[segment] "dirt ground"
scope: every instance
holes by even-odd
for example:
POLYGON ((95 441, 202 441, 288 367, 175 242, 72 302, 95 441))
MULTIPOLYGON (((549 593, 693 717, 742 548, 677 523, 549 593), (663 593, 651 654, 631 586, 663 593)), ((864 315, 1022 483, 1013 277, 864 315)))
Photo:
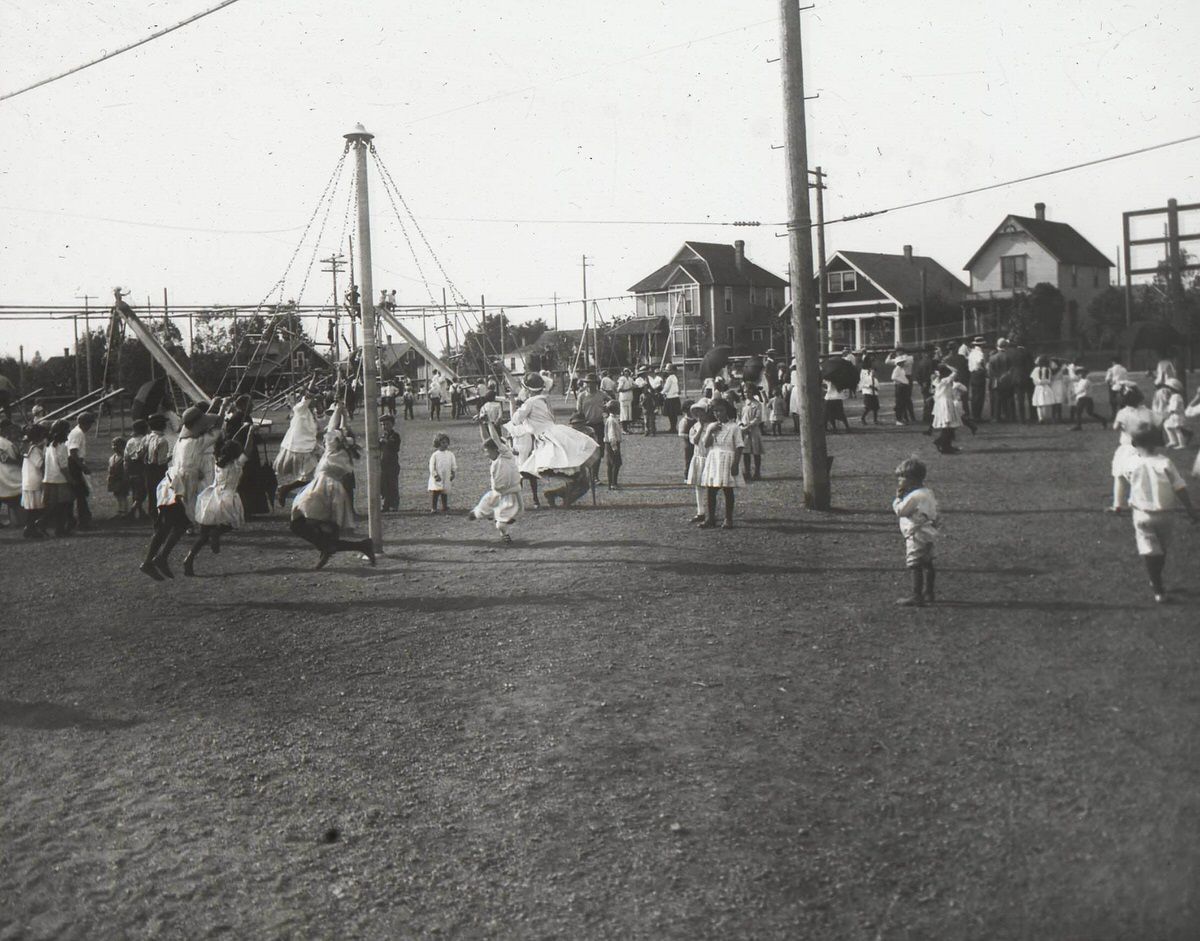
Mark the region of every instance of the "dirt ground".
POLYGON ((630 438, 620 492, 600 491, 599 506, 525 513, 507 549, 488 526, 464 519, 487 479, 473 426, 446 421, 461 468, 449 514, 430 515, 423 485, 434 423, 401 421, 404 512, 384 517, 386 553, 375 569, 349 554, 314 572, 315 554, 276 517, 255 521, 198 562, 199 577, 156 584, 136 570, 149 533, 143 524, 106 522, 94 533, 34 543, 0 532, 3 661, 0 665, 0 939, 342 938, 699 939, 1196 939, 1200 930, 1200 532, 1180 523, 1167 575, 1177 603, 1156 607, 1135 554, 1129 519, 1105 515, 1113 432, 988 424, 955 456, 939 457, 917 429, 882 425, 832 437, 835 511, 803 512, 796 437, 768 439, 763 480, 739 490, 735 530, 698 531, 677 438, 630 438), (915 451, 926 457, 945 519, 937 606, 898 610, 893 601, 906 591, 902 542, 890 507, 895 463, 915 451))

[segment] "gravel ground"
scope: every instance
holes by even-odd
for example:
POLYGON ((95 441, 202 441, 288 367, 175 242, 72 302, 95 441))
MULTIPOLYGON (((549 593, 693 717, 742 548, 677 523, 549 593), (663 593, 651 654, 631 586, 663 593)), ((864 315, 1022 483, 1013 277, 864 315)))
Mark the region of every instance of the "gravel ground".
POLYGON ((1167 572, 1177 603, 1156 607, 1135 554, 1129 520, 1104 515, 1112 432, 987 424, 959 456, 939 457, 916 429, 882 425, 832 437, 835 510, 803 512, 796 437, 768 439, 763 480, 739 491, 735 530, 698 531, 677 438, 630 438, 620 492, 600 491, 598 506, 525 513, 510 548, 464 514, 485 487, 486 465, 471 425, 447 422, 461 471, 449 514, 430 515, 423 484, 433 424, 402 421, 404 512, 384 517, 386 553, 375 568, 349 554, 314 572, 315 552, 287 533, 282 516, 254 521, 197 564, 200 577, 157 584, 136 571, 148 534, 143 524, 105 522, 95 533, 34 543, 0 532, 2 577, 0 939, 126 938, 1191 939, 1200 936, 1200 534, 1181 525, 1167 572), (938 554, 940 603, 917 611, 893 606, 906 589, 902 541, 890 508, 895 463, 914 451, 924 455, 947 522, 938 554))

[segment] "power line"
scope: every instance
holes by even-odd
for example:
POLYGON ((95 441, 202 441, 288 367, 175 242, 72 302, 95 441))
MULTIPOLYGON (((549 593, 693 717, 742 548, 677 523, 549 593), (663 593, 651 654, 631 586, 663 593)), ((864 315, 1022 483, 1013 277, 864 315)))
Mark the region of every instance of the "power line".
MULTIPOLYGON (((878 210, 867 211, 846 216, 833 220, 826 220, 826 226, 836 223, 854 221, 874 216, 944 201, 1047 177, 1087 167, 1114 161, 1193 141, 1200 140, 1200 134, 1187 137, 1069 166, 1042 172, 1015 179, 974 188, 947 195, 929 198, 878 210)), ((773 223, 773 225, 785 225, 785 223, 773 223)))
POLYGON ((1 102, 69 76, 119 55, 199 20, 238 1, 236 0, 222 0, 222 2, 211 8, 188 18, 176 24, 157 31, 142 39, 103 55, 96 59, 12 92, 0 96, 1 102))

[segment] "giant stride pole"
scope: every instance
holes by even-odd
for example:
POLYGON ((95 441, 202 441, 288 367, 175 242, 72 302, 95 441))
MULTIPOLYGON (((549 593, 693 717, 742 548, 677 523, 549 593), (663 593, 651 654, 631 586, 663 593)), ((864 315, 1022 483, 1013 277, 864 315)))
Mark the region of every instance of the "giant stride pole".
POLYGON ((814 310, 811 217, 809 197, 800 18, 798 0, 780 0, 783 85, 785 111, 789 212, 788 221, 794 352, 797 364, 800 405, 801 455, 805 508, 819 510, 830 509, 831 497, 825 431, 821 413, 820 345, 819 326, 814 310))
POLYGON ((369 536, 376 551, 382 550, 379 442, 377 329, 373 291, 367 169, 367 154, 373 135, 367 132, 362 124, 357 124, 354 132, 344 135, 356 151, 356 181, 357 225, 360 256, 359 285, 362 326, 363 409, 365 424, 365 450, 367 469, 366 489, 369 536))

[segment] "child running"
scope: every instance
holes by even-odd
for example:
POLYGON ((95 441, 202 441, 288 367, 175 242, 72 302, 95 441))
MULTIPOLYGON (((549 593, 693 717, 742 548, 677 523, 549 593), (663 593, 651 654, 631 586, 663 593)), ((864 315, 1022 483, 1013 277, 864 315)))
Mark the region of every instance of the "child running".
POLYGON ((433 442, 434 448, 429 460, 429 471, 427 488, 431 496, 431 513, 437 513, 439 500, 443 511, 448 511, 448 496, 456 475, 457 465, 454 453, 449 450, 450 439, 446 433, 436 435, 433 442))
POLYGON ((1089 416, 1102 425, 1106 424, 1106 420, 1095 412, 1094 401, 1091 395, 1091 381, 1086 370, 1078 365, 1072 387, 1073 403, 1071 407, 1071 417, 1075 422, 1070 431, 1082 431, 1082 420, 1085 415, 1089 416))
POLYGON ((1129 484, 1125 473, 1129 463, 1136 455, 1132 443, 1132 433, 1144 426, 1153 426, 1153 413, 1144 404, 1144 398, 1140 390, 1135 385, 1127 384, 1123 392, 1123 404, 1114 417, 1113 428, 1120 431, 1119 445, 1115 450, 1110 469, 1113 480, 1112 503, 1106 508, 1107 512, 1119 514, 1128 508, 1129 484))
POLYGON ((892 508, 899 519, 900 530, 905 539, 906 567, 912 572, 912 594, 897 601, 900 606, 917 607, 934 602, 935 573, 933 561, 933 544, 937 536, 940 523, 937 504, 934 493, 924 484, 928 468, 919 459, 909 458, 896 467, 897 489, 892 508))
POLYGON ((1169 602, 1163 580, 1167 551, 1172 533, 1172 510, 1177 502, 1187 510, 1190 521, 1194 524, 1198 518, 1187 492, 1186 482, 1170 458, 1157 452, 1158 430, 1144 424, 1131 434, 1131 442, 1135 454, 1127 460, 1124 474, 1129 486, 1129 497, 1136 544, 1148 573, 1157 603, 1169 602))
POLYGON ((468 513, 468 520, 493 519, 504 544, 511 544, 512 540, 507 528, 521 515, 523 507, 521 496, 521 478, 512 449, 490 437, 482 446, 490 461, 490 488, 482 497, 473 510, 468 513))

